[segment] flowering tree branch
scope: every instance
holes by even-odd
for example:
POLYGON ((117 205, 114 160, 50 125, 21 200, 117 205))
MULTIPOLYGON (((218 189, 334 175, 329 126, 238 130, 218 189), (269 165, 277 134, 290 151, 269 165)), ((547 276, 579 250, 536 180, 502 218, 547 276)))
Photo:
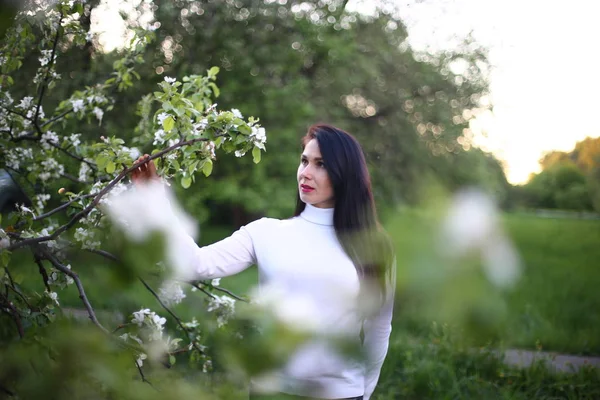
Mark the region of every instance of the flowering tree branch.
POLYGON ((55 268, 67 275, 73 279, 77 287, 79 294, 79 296, 83 303, 88 313, 90 320, 107 335, 111 333, 99 322, 91 305, 85 293, 85 291, 81 282, 78 275, 62 264, 50 251, 46 249, 42 249, 42 246, 39 246, 38 249, 46 259, 52 263, 55 268))
POLYGON ((51 293, 51 289, 48 282, 49 282, 49 278, 46 270, 39 255, 35 252, 33 253, 35 261, 38 266, 38 269, 43 279, 44 286, 45 286, 47 291, 51 293))
POLYGON ((9 279, 9 283, 8 288, 10 288, 14 293, 18 295, 31 311, 35 311, 36 309, 31 306, 27 299, 20 290, 16 287, 13 279, 11 274, 7 267, 4 268, 6 274, 9 279))
POLYGON ((61 24, 64 16, 61 10, 56 30, 56 34, 53 42, 53 46, 51 56, 47 66, 46 73, 44 78, 40 84, 40 91, 37 105, 35 114, 33 119, 36 127, 39 131, 40 129, 37 123, 43 98, 47 85, 48 78, 51 70, 55 61, 56 51, 58 44, 60 36, 61 28, 61 24))
POLYGON ((8 297, 0 293, 0 300, 2 300, 1 304, 8 308, 17 328, 18 333, 20 338, 24 338, 24 331, 20 316, 17 309, 15 308, 13 304, 8 297))
MULTIPOLYGON (((6 249, 11 251, 22 247, 32 245, 50 240, 55 240, 61 234, 73 226, 81 219, 88 215, 91 211, 112 188, 129 174, 140 166, 154 159, 161 157, 166 154, 175 149, 195 143, 203 141, 211 140, 207 138, 196 138, 186 141, 181 141, 153 155, 142 161, 135 163, 130 167, 125 169, 103 189, 98 193, 90 204, 78 213, 67 223, 58 228, 50 235, 42 236, 35 238, 31 238, 15 242, 6 249)), ((224 135, 216 135, 218 137, 224 135)))
MULTIPOLYGON (((248 300, 241 297, 235 294, 227 289, 217 286, 212 285, 211 287, 215 290, 225 293, 239 301, 248 302, 248 300)), ((199 290, 210 296, 214 298, 215 296, 208 292, 201 286, 199 285, 203 285, 205 284, 201 281, 181 281, 187 283, 199 290)))
MULTIPOLYGON (((142 278, 138 278, 141 282, 146 288, 157 300, 162 307, 173 317, 184 332, 188 332, 189 329, 184 326, 181 320, 169 307, 165 305, 158 295, 142 278)), ((195 339, 190 341, 192 345, 200 354, 204 354, 204 350, 200 349, 195 339)))

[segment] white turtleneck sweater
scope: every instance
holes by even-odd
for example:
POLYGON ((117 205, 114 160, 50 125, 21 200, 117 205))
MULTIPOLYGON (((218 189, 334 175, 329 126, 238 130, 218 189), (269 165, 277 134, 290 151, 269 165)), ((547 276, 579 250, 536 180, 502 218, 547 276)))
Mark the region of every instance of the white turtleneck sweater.
POLYGON ((360 346, 360 330, 364 330, 363 344, 367 357, 365 362, 349 359, 322 340, 311 340, 296 351, 284 368, 276 374, 281 385, 279 391, 290 394, 328 399, 339 399, 364 395, 364 400, 369 400, 374 390, 387 352, 391 326, 393 303, 393 290, 388 290, 389 294, 383 306, 377 314, 367 319, 362 318, 356 306, 359 289, 359 279, 354 265, 342 248, 335 234, 333 223, 333 209, 322 209, 307 205, 300 216, 285 220, 263 218, 244 226, 227 238, 214 244, 199 248, 190 236, 180 237, 178 242, 180 254, 185 254, 186 264, 193 271, 198 279, 211 279, 234 275, 254 264, 258 266, 260 286, 270 285, 294 296, 300 296, 317 305, 315 319, 320 322, 321 333, 344 334, 355 338, 360 346))

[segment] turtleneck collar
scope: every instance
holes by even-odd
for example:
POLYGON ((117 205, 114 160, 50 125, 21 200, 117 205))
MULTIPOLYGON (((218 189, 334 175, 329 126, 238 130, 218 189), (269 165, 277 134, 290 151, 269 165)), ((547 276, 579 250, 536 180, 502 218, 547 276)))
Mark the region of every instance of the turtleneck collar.
POLYGON ((306 204, 304 209, 300 215, 301 217, 309 222, 321 225, 329 226, 333 226, 334 208, 318 208, 313 206, 309 204, 306 204))

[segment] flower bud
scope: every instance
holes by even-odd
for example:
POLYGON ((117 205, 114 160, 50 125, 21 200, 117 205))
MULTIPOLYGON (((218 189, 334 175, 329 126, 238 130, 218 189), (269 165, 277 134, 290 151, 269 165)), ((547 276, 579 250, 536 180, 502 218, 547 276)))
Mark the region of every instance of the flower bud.
POLYGON ((59 189, 58 192, 58 193, 62 195, 63 194, 66 192, 66 189, 63 187, 59 189))

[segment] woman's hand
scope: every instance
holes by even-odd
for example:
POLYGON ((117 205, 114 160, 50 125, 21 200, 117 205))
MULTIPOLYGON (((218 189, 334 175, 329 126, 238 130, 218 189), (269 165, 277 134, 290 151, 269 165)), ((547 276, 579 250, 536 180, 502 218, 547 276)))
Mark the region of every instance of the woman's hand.
MULTIPOLYGON (((133 183, 137 185, 148 183, 154 180, 158 180, 159 177, 156 171, 156 167, 153 160, 150 160, 140 166, 136 169, 132 171, 130 176, 133 183)), ((148 154, 142 155, 133 163, 136 164, 145 160, 148 160, 149 156, 148 154)))

